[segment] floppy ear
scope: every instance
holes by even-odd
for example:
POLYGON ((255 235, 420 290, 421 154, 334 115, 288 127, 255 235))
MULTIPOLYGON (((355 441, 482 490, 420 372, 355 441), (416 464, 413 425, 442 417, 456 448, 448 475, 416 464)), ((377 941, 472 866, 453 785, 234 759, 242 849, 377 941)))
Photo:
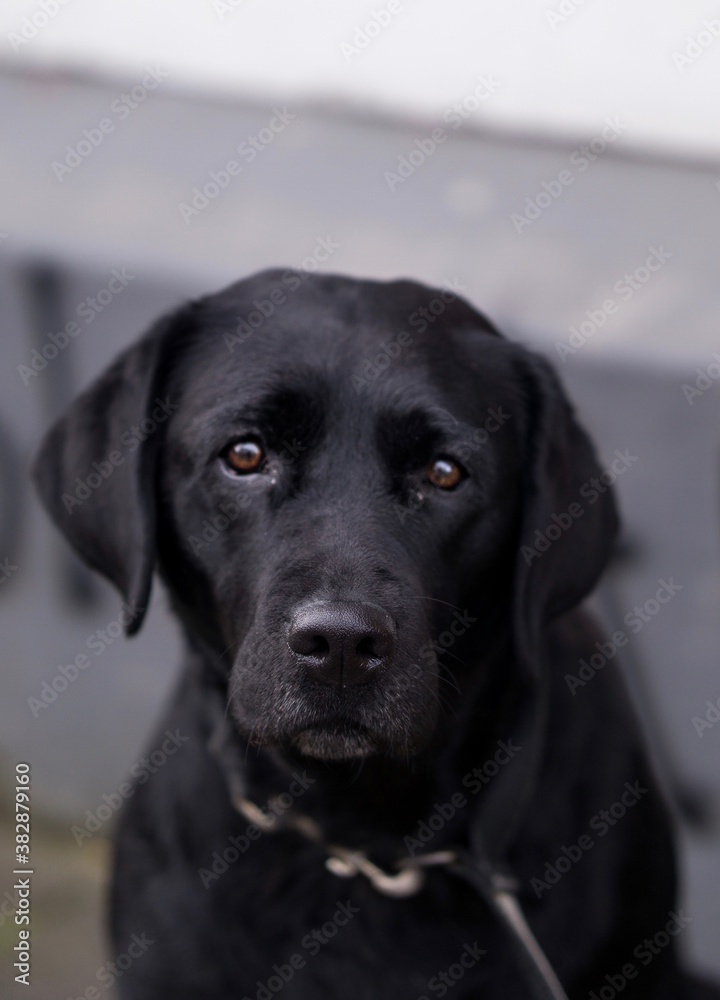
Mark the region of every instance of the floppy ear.
POLYGON ((149 600, 155 555, 155 464, 160 430, 173 406, 161 397, 161 375, 163 346, 176 317, 168 317, 158 322, 141 340, 123 353, 72 405, 45 436, 34 463, 34 478, 41 498, 51 517, 83 560, 116 586, 130 607, 125 633, 132 635, 140 628, 149 600))
POLYGON ((505 861, 531 801, 541 763, 547 723, 549 676, 542 669, 543 629, 550 620, 575 606, 593 589, 611 555, 618 524, 612 492, 603 485, 604 493, 596 489, 590 481, 602 473, 589 438, 577 423, 562 386, 548 363, 525 351, 516 363, 524 398, 521 454, 524 462, 524 499, 516 564, 513 618, 515 657, 520 673, 499 723, 501 733, 510 733, 524 751, 503 768, 503 776, 488 787, 476 815, 472 836, 476 851, 495 865, 505 861))
POLYGON ((544 360, 527 353, 521 361, 526 396, 524 509, 521 526, 515 580, 515 629, 517 654, 532 676, 537 677, 540 671, 539 654, 542 630, 549 620, 572 608, 591 592, 610 558, 618 528, 618 520, 612 491, 603 483, 591 484, 602 472, 589 437, 576 421, 574 412, 554 371, 544 360))

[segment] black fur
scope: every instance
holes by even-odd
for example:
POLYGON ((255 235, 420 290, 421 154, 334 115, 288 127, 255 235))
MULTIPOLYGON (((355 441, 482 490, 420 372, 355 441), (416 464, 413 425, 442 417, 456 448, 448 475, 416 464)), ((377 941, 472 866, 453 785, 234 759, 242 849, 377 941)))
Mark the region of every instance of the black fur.
POLYGON ((600 636, 578 606, 596 583, 612 550, 617 521, 611 493, 588 486, 601 467, 547 363, 507 340, 457 295, 404 281, 381 283, 273 270, 186 306, 125 352, 47 435, 35 474, 45 505, 81 556, 114 583, 135 611, 127 631, 139 628, 156 566, 187 636, 188 666, 162 728, 187 739, 128 801, 119 827, 112 908, 114 948, 122 954, 135 934, 152 942, 117 982, 121 996, 138 1000, 262 997, 397 1000, 434 996, 504 1000, 530 996, 511 943, 474 890, 443 868, 430 868, 424 889, 407 899, 387 898, 359 876, 343 881, 325 868, 325 849, 293 829, 245 837, 250 823, 231 806, 229 784, 239 777, 258 806, 285 792, 295 798, 283 816, 311 816, 330 843, 361 849, 388 871, 405 855, 467 846, 478 829, 487 853, 516 876, 527 918, 571 998, 589 997, 631 962, 638 970, 621 991, 624 1000, 706 996, 677 970, 675 939, 645 963, 634 950, 663 930, 677 907, 672 836, 614 660, 573 698, 565 681, 600 636), (362 655, 354 648, 332 663, 301 627, 308 613, 324 623, 341 648, 359 613, 373 619, 362 655), (231 475, 221 457, 230 443, 249 436, 265 450, 264 464, 251 475, 231 475), (432 485, 426 471, 438 456, 458 462, 465 477, 451 490, 432 485), (108 460, 113 470, 78 504, 76 483, 108 460), (209 749, 227 705, 230 766, 209 749), (626 814, 604 830, 598 816, 626 795, 626 814), (549 862, 576 857, 554 885, 547 881, 549 862), (130 444, 143 418, 151 429, 140 448, 130 444), (543 553, 535 547, 551 525, 556 538, 543 553), (585 834, 594 846, 573 849, 585 834))

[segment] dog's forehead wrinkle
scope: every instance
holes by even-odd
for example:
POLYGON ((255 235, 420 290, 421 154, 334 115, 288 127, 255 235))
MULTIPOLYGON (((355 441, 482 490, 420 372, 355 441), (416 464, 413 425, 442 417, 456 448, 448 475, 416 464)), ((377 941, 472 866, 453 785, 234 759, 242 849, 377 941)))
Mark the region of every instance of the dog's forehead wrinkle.
POLYGON ((202 357, 191 352, 176 372, 181 388, 183 403, 191 418, 223 417, 233 420, 233 406, 240 417, 244 408, 261 407, 263 397, 301 389, 318 402, 342 413, 392 407, 408 408, 421 400, 428 406, 428 395, 435 396, 433 407, 442 420, 443 409, 449 422, 458 418, 451 401, 463 377, 463 368, 440 336, 414 337, 414 341, 377 380, 358 392, 352 382, 365 363, 372 362, 374 349, 394 336, 392 322, 340 324, 340 331, 330 333, 331 322, 313 322, 310 316, 286 329, 270 325, 233 351, 228 350, 221 337, 215 336, 208 345, 202 337, 203 351, 202 357))

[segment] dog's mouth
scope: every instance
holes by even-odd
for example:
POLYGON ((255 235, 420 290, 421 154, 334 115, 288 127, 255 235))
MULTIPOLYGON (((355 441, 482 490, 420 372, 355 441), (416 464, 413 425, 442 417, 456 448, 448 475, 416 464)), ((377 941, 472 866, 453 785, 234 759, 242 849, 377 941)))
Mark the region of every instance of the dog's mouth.
POLYGON ((377 738, 365 727, 354 722, 335 720, 320 724, 315 724, 299 731, 293 737, 291 742, 303 755, 324 760, 346 760, 367 757, 381 750, 377 738))

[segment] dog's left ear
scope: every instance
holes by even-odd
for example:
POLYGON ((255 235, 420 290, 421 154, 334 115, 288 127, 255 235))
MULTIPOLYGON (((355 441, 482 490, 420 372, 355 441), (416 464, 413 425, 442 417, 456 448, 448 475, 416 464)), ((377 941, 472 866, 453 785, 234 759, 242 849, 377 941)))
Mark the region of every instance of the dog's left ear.
POLYGON ((580 603, 595 585, 611 555, 618 524, 613 495, 603 482, 598 490, 591 481, 602 474, 590 440, 578 423, 556 374, 544 360, 524 350, 515 355, 516 384, 520 386, 516 423, 523 473, 523 502, 515 568, 513 612, 514 650, 519 683, 515 685, 498 732, 512 735, 525 750, 503 769, 503 777, 493 781, 482 799, 472 837, 478 850, 494 863, 504 862, 529 808, 542 759, 542 748, 547 735, 548 674, 543 668, 545 626, 553 619, 580 603))
POLYGON ((45 436, 34 463, 34 478, 43 503, 56 524, 82 559, 116 585, 131 610, 126 616, 126 634, 131 635, 140 628, 149 600, 155 556, 155 466, 160 432, 172 409, 172 402, 162 398, 161 372, 163 348, 177 315, 160 320, 141 340, 127 350, 77 399, 45 436))
POLYGON ((610 558, 618 528, 618 519, 612 491, 605 483, 593 483, 602 473, 589 437, 578 423, 560 382, 550 365, 537 356, 527 353, 519 361, 526 400, 524 436, 524 506, 516 567, 515 624, 517 654, 534 676, 538 676, 542 630, 550 620, 580 603, 592 590, 610 558))

